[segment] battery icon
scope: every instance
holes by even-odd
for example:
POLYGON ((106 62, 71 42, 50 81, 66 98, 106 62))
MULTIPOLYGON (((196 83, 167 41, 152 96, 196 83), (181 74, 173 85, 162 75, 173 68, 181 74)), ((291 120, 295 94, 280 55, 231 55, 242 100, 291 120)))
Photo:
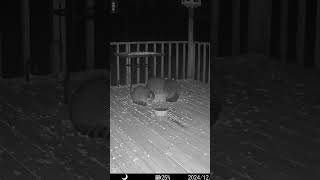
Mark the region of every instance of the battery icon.
POLYGON ((161 176, 159 175, 155 175, 155 180, 161 180, 161 176))

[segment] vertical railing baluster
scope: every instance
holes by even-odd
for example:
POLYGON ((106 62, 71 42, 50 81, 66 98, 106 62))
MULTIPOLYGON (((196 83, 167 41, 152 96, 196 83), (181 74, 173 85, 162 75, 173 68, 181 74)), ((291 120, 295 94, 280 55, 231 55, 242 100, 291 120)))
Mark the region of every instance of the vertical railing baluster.
MULTIPOLYGON (((145 57, 145 69, 144 67, 145 73, 145 82, 149 81, 148 80, 148 74, 149 70, 148 65, 148 57, 145 57)), ((145 43, 145 51, 148 51, 148 43, 145 43)))
POLYGON ((206 68, 207 64, 205 63, 207 63, 206 52, 207 44, 203 44, 203 72, 202 76, 204 84, 206 81, 206 68))
MULTIPOLYGON (((137 83, 140 83, 140 57, 137 57, 137 83)), ((137 51, 140 51, 140 43, 138 43, 137 46, 137 51)))
MULTIPOLYGON (((116 69, 117 73, 117 78, 116 76, 117 80, 117 87, 120 83, 120 57, 118 56, 116 56, 116 67, 117 65, 116 69)), ((116 53, 119 53, 119 44, 116 44, 116 53)))
MULTIPOLYGON (((186 63, 187 55, 187 42, 181 41, 169 41, 165 42, 163 41, 159 42, 151 41, 146 42, 113 42, 109 44, 116 47, 116 53, 121 53, 120 50, 122 46, 125 46, 125 51, 130 54, 131 50, 133 44, 137 46, 136 51, 141 52, 141 44, 145 45, 145 48, 142 48, 146 51, 149 51, 149 45, 153 46, 153 52, 157 52, 157 43, 161 45, 160 50, 163 55, 161 58, 161 67, 157 65, 157 57, 146 57, 145 60, 145 67, 143 67, 145 71, 145 81, 148 81, 150 71, 150 75, 157 76, 157 68, 161 68, 161 72, 161 77, 164 77, 165 72, 165 68, 168 68, 168 74, 166 77, 170 79, 172 78, 179 79, 179 73, 182 74, 182 79, 186 79, 186 71, 187 61, 186 63), (175 45, 175 51, 176 55, 175 60, 175 74, 172 74, 172 59, 172 54, 174 43, 175 45), (165 44, 168 44, 168 66, 165 67, 165 44), (152 58, 154 63, 152 65, 147 61, 152 58), (149 65, 154 66, 153 67, 153 70, 149 69, 149 65), (180 59, 178 58, 182 58, 182 64, 180 64, 180 59), (182 55, 179 53, 182 47, 182 55), (179 72, 181 67, 183 72, 179 72)), ((211 70, 210 63, 211 65, 210 48, 210 43, 199 42, 195 42, 195 50, 197 54, 195 61, 197 61, 195 68, 197 68, 197 72, 193 78, 200 81, 210 83, 210 74, 211 70), (199 71, 203 68, 203 72, 199 71), (208 70, 206 69, 209 65, 208 70)), ((126 65, 125 69, 126 77, 125 76, 127 85, 131 83, 134 73, 136 73, 136 79, 137 83, 141 83, 141 77, 142 75, 140 69, 141 62, 141 58, 137 57, 137 66, 135 67, 135 71, 131 68, 132 62, 130 57, 126 57, 126 65)), ((120 65, 120 56, 116 56, 116 77, 117 83, 119 86, 121 78, 120 74, 121 70, 120 65)))
POLYGON ((201 47, 201 43, 197 43, 198 45, 198 57, 197 62, 198 60, 197 66, 198 70, 197 71, 197 75, 196 80, 200 80, 200 75, 201 75, 200 71, 200 67, 201 55, 200 57, 201 53, 200 49, 201 47))
POLYGON ((169 52, 168 65, 168 78, 171 79, 171 42, 169 42, 169 52))
MULTIPOLYGON (((164 75, 164 56, 165 55, 161 56, 161 76, 163 79, 164 75)), ((162 41, 161 46, 161 53, 164 54, 164 44, 162 41)))
MULTIPOLYGON (((127 64, 126 69, 126 76, 127 74, 126 79, 126 85, 129 85, 130 82, 130 84, 132 83, 131 80, 131 71, 130 64, 131 58, 127 57, 126 60, 126 66, 127 64)), ((125 43, 126 51, 128 53, 130 53, 130 43, 125 43)))
POLYGON ((182 74, 182 78, 183 80, 186 76, 185 69, 186 65, 185 61, 186 63, 186 43, 183 43, 183 63, 182 72, 183 76, 182 74))
POLYGON ((208 78, 208 83, 210 84, 211 77, 210 79, 211 75, 210 76, 211 65, 211 45, 209 42, 209 58, 208 56, 209 60, 208 63, 209 61, 208 67, 209 65, 208 78))
MULTIPOLYGON (((156 56, 154 56, 153 59, 154 60, 153 63, 154 67, 153 65, 153 75, 155 78, 156 74, 156 63, 157 65, 156 60, 156 56)), ((153 43, 153 52, 156 52, 156 43, 153 43)))
POLYGON ((176 66, 175 79, 178 79, 179 69, 179 65, 178 67, 179 63, 179 43, 176 43, 176 66))

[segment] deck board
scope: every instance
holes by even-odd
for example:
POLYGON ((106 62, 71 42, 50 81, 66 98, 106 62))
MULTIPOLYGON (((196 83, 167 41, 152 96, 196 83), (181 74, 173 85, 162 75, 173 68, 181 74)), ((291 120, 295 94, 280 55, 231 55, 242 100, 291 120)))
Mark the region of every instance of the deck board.
POLYGON ((145 107, 132 104, 129 94, 129 87, 111 87, 110 94, 110 129, 111 137, 110 151, 113 152, 113 156, 119 156, 118 152, 123 156, 128 156, 124 159, 131 162, 123 163, 123 157, 116 162, 117 157, 112 157, 114 162, 113 166, 122 166, 115 169, 113 173, 120 169, 127 173, 135 173, 132 167, 132 161, 136 159, 142 160, 134 164, 141 168, 135 171, 142 173, 210 173, 210 130, 209 126, 210 120, 210 90, 208 85, 192 81, 178 81, 181 86, 181 92, 180 99, 175 103, 166 103, 170 110, 168 119, 156 117, 153 113, 152 109, 155 105, 145 107), (123 146, 120 151, 116 152, 121 143, 123 146))

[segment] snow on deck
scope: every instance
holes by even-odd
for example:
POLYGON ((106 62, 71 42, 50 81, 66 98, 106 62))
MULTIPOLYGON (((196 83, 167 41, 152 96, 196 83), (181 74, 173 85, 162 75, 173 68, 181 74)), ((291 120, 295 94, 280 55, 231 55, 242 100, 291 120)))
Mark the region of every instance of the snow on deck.
POLYGON ((196 81, 188 80, 178 81, 181 85, 181 94, 177 103, 164 103, 160 105, 162 107, 169 107, 168 118, 164 118, 154 117, 153 108, 160 107, 158 102, 145 107, 133 104, 129 94, 129 87, 111 87, 110 92, 110 173, 173 173, 210 173, 210 86, 196 81))

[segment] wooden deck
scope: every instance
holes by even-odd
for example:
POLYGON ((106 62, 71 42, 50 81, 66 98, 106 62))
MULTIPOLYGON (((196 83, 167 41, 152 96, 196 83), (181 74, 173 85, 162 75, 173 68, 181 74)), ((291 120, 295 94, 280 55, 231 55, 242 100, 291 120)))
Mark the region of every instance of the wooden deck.
POLYGON ((109 170, 108 159, 108 142, 97 141, 81 137, 75 133, 69 121, 65 107, 59 104, 62 94, 62 89, 56 86, 55 82, 46 81, 27 85, 22 85, 16 81, 9 81, 1 80, 0 87, 0 180, 19 179, 27 180, 42 179, 50 180, 65 179, 106 179, 109 170))
POLYGON ((110 173, 210 173, 210 86, 196 81, 179 81, 182 91, 178 102, 165 104, 170 108, 168 119, 161 119, 154 116, 152 109, 155 105, 144 107, 133 104, 129 95, 129 87, 112 87, 110 91, 110 173))
POLYGON ((225 62, 217 65, 217 76, 223 77, 223 81, 220 81, 225 93, 224 98, 224 111, 221 119, 214 130, 214 142, 211 146, 216 150, 213 158, 214 174, 217 180, 300 180, 304 179, 313 180, 320 179, 320 174, 319 170, 320 166, 320 104, 320 72, 312 69, 304 69, 294 65, 285 65, 278 63, 273 64, 260 57, 252 57, 252 59, 245 59, 248 57, 227 58, 225 62), (248 60, 240 64, 235 64, 242 59, 248 60))

